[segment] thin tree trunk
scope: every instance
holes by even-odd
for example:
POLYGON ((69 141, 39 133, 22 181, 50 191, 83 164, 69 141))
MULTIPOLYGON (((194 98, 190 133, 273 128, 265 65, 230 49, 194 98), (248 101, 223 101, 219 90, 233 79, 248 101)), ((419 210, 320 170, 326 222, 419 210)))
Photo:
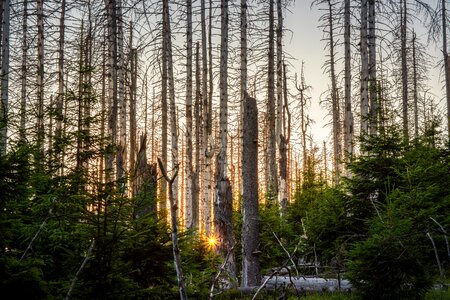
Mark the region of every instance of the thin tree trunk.
POLYGON ((65 23, 66 1, 62 0, 61 3, 61 11, 59 27, 59 37, 58 60, 58 93, 56 101, 56 107, 55 114, 56 118, 55 139, 55 147, 56 159, 61 163, 60 159, 62 150, 62 133, 63 111, 63 106, 65 98, 64 64, 64 60, 65 30, 65 23))
POLYGON ((194 111, 195 125, 195 172, 193 173, 192 188, 192 229, 199 229, 199 203, 200 181, 200 175, 201 165, 200 154, 202 150, 201 139, 201 129, 202 125, 201 114, 202 110, 201 105, 202 105, 201 98, 201 79, 200 54, 200 45, 198 41, 196 44, 196 52, 195 56, 196 66, 195 77, 196 91, 194 111))
POLYGON ((208 85, 207 44, 205 8, 205 0, 201 0, 201 21, 202 53, 202 93, 203 115, 203 152, 203 205, 202 205, 204 228, 206 235, 211 234, 211 158, 212 154, 211 143, 212 136, 211 135, 211 121, 212 117, 210 113, 210 104, 208 98, 208 85))
POLYGON ((21 97, 20 120, 20 138, 23 143, 26 138, 26 117, 27 95, 27 84, 28 78, 27 76, 28 70, 27 66, 28 56, 28 0, 24 0, 23 3, 22 29, 22 54, 21 77, 21 97))
MULTIPOLYGON (((162 116, 161 135, 161 156, 163 164, 166 166, 168 165, 167 149, 168 141, 168 104, 167 99, 168 89, 167 52, 166 48, 168 47, 167 42, 166 36, 168 31, 167 24, 165 20, 165 15, 163 15, 163 29, 162 52, 162 79, 161 102, 161 112, 162 116)), ((163 178, 161 178, 160 193, 159 200, 160 198, 159 208, 163 215, 165 215, 167 211, 167 181, 163 178)), ((167 5, 165 0, 162 5, 167 5)), ((163 10, 165 9, 163 6, 163 10)))
POLYGON ((407 31, 406 33, 407 25, 407 5, 406 0, 400 0, 401 8, 401 52, 402 84, 402 106, 403 128, 403 134, 405 142, 409 142, 409 129, 408 114, 409 116, 408 109, 408 81, 407 60, 406 45, 407 31))
POLYGON ((377 134, 378 121, 377 118, 378 105, 377 92, 376 60, 376 15, 375 0, 368 0, 368 45, 369 61, 368 70, 370 106, 369 127, 369 132, 372 136, 377 134))
POLYGON ((9 88, 9 66, 10 62, 9 55, 10 15, 10 0, 3 0, 3 8, 1 13, 3 13, 2 22, 2 32, 1 39, 2 43, 1 72, 1 98, 0 121, 0 155, 5 155, 7 148, 7 140, 8 118, 8 114, 9 96, 8 92, 9 88))
POLYGON ((332 108, 333 130, 333 161, 334 177, 333 177, 335 185, 338 185, 340 180, 340 163, 341 159, 340 146, 340 122, 339 103, 337 87, 336 79, 335 64, 335 54, 333 12, 332 5, 330 0, 328 0, 329 12, 329 36, 330 64, 331 90, 332 108))
MULTIPOLYGON (((345 162, 348 163, 352 160, 353 152, 353 126, 354 128, 353 119, 351 97, 351 27, 351 23, 350 19, 351 15, 350 4, 350 0, 345 0, 344 17, 344 49, 345 53, 344 58, 344 83, 345 87, 344 92, 344 104, 345 108, 344 115, 344 140, 345 158, 345 162)), ((347 170, 347 176, 351 175, 347 170)))
MULTIPOLYGON (((240 73, 240 88, 241 90, 239 120, 239 136, 242 136, 243 128, 243 112, 245 100, 246 99, 248 75, 247 66, 248 62, 247 41, 248 24, 247 17, 247 0, 241 0, 240 21, 240 64, 241 68, 240 73)), ((238 185, 239 193, 242 193, 243 189, 242 182, 242 168, 239 168, 240 161, 239 156, 242 151, 242 141, 243 140, 239 139, 238 160, 238 185)))
MULTIPOLYGON (((174 170, 174 174, 170 179, 168 176, 165 167, 160 159, 158 159, 159 166, 162 174, 168 183, 169 193, 169 199, 171 211, 171 225, 172 229, 171 234, 173 255, 174 257, 174 261, 178 282, 180 297, 181 300, 187 299, 186 289, 183 276, 181 260, 180 252, 178 244, 178 232, 177 209, 175 194, 176 190, 172 186, 177 176, 178 172, 178 166, 176 166, 174 170)), ((168 16, 164 17, 167 18, 168 16)))
POLYGON ((368 93, 369 65, 368 67, 368 43, 367 39, 368 33, 367 27, 368 9, 368 0, 361 0, 361 18, 360 41, 361 70, 360 85, 360 116, 361 120, 360 135, 361 137, 365 137, 368 133, 369 104, 368 93))
POLYGON ((278 192, 278 188, 277 184, 278 178, 277 174, 276 151, 276 133, 275 110, 275 80, 274 63, 275 59, 274 50, 274 0, 269 0, 269 37, 268 60, 268 92, 267 115, 268 120, 267 145, 267 184, 267 195, 269 202, 273 204, 278 192))
POLYGON ((116 0, 105 0, 107 8, 108 32, 108 96, 109 108, 108 133, 110 137, 110 146, 111 150, 107 153, 106 162, 106 181, 110 183, 113 179, 114 169, 115 150, 117 139, 117 120, 118 106, 117 83, 117 43, 116 38, 117 34, 116 13, 116 0))
POLYGON ((419 118, 418 103, 418 75, 417 70, 416 49, 416 35, 413 31, 412 48, 413 70, 413 90, 414 112, 414 135, 415 139, 417 139, 419 135, 419 123, 418 116, 419 118))
POLYGON ((187 21, 186 42, 187 46, 186 69, 186 142, 186 152, 185 175, 186 178, 185 197, 187 213, 186 216, 186 228, 193 228, 193 164, 192 162, 193 156, 192 129, 193 125, 192 115, 193 77, 192 79, 193 71, 192 62, 193 52, 192 45, 193 47, 192 36, 192 0, 186 0, 187 12, 187 21))
POLYGON ((37 13, 38 41, 37 64, 37 101, 38 105, 37 128, 38 132, 37 141, 37 145, 39 153, 38 165, 44 156, 44 141, 45 137, 44 124, 44 15, 43 11, 44 5, 44 0, 37 0, 37 7, 36 5, 37 13))
MULTIPOLYGON (((126 133, 127 125, 127 103, 125 93, 125 76, 124 53, 124 38, 123 27, 122 4, 122 0, 117 0, 117 60, 118 66, 117 70, 118 82, 118 101, 120 101, 120 110, 119 139, 117 154, 117 178, 122 185, 126 183, 124 180, 127 160, 127 137, 126 133)), ((124 192, 124 186, 121 186, 121 191, 124 192)))
POLYGON ((450 65, 450 61, 448 53, 447 38, 447 28, 448 24, 447 17, 446 0, 442 0, 442 27, 442 50, 444 58, 444 67, 445 79, 446 93, 447 115, 447 122, 448 136, 450 140, 450 65))
MULTIPOLYGON (((137 153, 136 149, 137 143, 136 139, 137 137, 137 126, 136 113, 137 91, 137 75, 138 53, 136 48, 132 48, 132 35, 130 35, 130 68, 131 72, 130 77, 131 77, 130 92, 129 96, 130 98, 130 112, 129 116, 130 120, 129 126, 130 144, 130 151, 129 158, 130 164, 129 163, 130 176, 133 187, 134 184, 135 177, 136 171, 135 167, 136 165, 136 157, 137 153)), ((132 27, 130 24, 130 29, 132 32, 132 27)), ((147 112, 147 110, 144 111, 147 112)))
POLYGON ((258 247, 259 243, 259 237, 258 186, 258 127, 257 104, 255 99, 248 96, 245 99, 243 125, 242 169, 243 183, 243 196, 242 213, 243 217, 242 232, 242 287, 257 286, 260 282, 259 251, 258 247))
MULTIPOLYGON (((173 70, 172 51, 170 20, 169 4, 168 0, 164 0, 164 6, 163 11, 167 30, 165 32, 166 45, 167 73, 168 77, 169 99, 170 126, 171 128, 171 157, 172 169, 178 168, 178 141, 177 124, 177 120, 175 100, 175 91, 173 70)), ((175 177, 171 183, 172 200, 175 205, 178 201, 178 179, 175 177)))

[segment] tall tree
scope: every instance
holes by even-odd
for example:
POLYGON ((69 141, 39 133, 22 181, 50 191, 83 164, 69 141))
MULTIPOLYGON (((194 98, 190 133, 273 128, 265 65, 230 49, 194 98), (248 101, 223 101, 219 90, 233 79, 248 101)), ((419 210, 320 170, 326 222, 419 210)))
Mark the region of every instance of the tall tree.
POLYGON ((444 59, 444 67, 445 81, 446 93, 447 115, 447 127, 449 139, 450 139, 450 60, 448 52, 447 29, 448 24, 447 17, 447 13, 446 0, 442 0, 441 3, 442 30, 442 51, 444 59))
MULTIPOLYGON (((167 100, 168 90, 168 79, 167 52, 166 50, 167 46, 166 31, 168 31, 167 24, 165 20, 165 16, 163 12, 162 33, 162 51, 161 74, 162 78, 161 85, 161 123, 162 121, 161 130, 161 158, 164 165, 167 166, 168 164, 167 150, 168 142, 168 104, 167 100)), ((165 178, 162 177, 160 187, 159 206, 160 211, 164 214, 166 210, 167 206, 167 183, 165 178)), ((167 5, 164 0, 163 5, 167 5)))
POLYGON ((228 113, 228 32, 228 0, 221 0, 221 32, 220 55, 220 107, 219 126, 220 148, 217 158, 216 181, 216 188, 214 200, 214 220, 215 236, 219 238, 220 242, 218 250, 224 260, 225 269, 230 280, 226 280, 226 284, 232 286, 236 280, 236 269, 234 257, 234 242, 232 210, 232 191, 231 184, 228 178, 227 171, 228 113))
POLYGON ((360 50, 361 64, 360 87, 360 119, 361 117, 360 126, 360 134, 363 138, 368 132, 369 105, 368 83, 369 75, 368 43, 367 39, 368 37, 368 31, 367 27, 368 19, 368 0, 362 0, 360 6, 361 4, 361 17, 360 40, 360 50))
POLYGON ((186 61, 186 130, 186 154, 185 173, 186 179, 185 198, 187 210, 186 219, 187 228, 197 228, 193 223, 193 208, 194 210, 193 201, 193 165, 192 161, 193 157, 192 129, 193 125, 192 112, 193 81, 192 60, 193 55, 192 44, 193 46, 192 37, 192 0, 187 0, 186 3, 187 15, 186 38, 186 50, 187 54, 186 61))
POLYGON ((402 85, 402 110, 403 132, 403 136, 406 143, 409 139, 408 104, 408 80, 407 57, 407 4, 407 0, 400 0, 400 8, 401 22, 400 26, 401 44, 401 63, 402 85))
POLYGON ((266 156, 267 162, 267 179, 266 186, 269 202, 273 202, 275 197, 277 196, 278 188, 278 183, 277 185, 278 178, 277 174, 278 174, 276 159, 276 137, 275 106, 275 77, 274 66, 275 62, 274 43, 274 0, 269 0, 269 25, 268 68, 268 89, 267 93, 268 97, 267 102, 267 152, 266 156))
POLYGON ((242 287, 256 286, 260 283, 260 279, 258 250, 259 240, 259 223, 258 198, 258 123, 256 99, 252 98, 248 94, 245 99, 243 125, 242 171, 243 181, 243 199, 242 212, 243 216, 242 233, 242 287))
POLYGON ((370 106, 369 115, 369 133, 374 136, 377 132, 377 113, 378 109, 377 96, 378 95, 377 90, 376 62, 376 9, 375 0, 368 0, 368 66, 369 93, 370 102, 369 105, 370 106))
POLYGON ((22 28, 22 51, 21 74, 21 94, 20 117, 20 137, 22 141, 25 141, 26 136, 25 133, 26 122, 27 90, 27 85, 28 75, 27 77, 28 70, 27 66, 28 60, 28 0, 24 0, 23 3, 22 28))
POLYGON ((354 128, 352 111, 351 90, 351 13, 350 4, 351 0, 345 0, 344 7, 344 75, 344 120, 344 142, 345 160, 347 163, 351 161, 353 154, 353 126, 354 128))
MULTIPOLYGON (((56 101, 55 120, 56 118, 55 139, 55 150, 58 161, 62 151, 62 134, 63 112, 63 108, 65 96, 64 64, 65 56, 64 58, 65 50, 64 52, 65 40, 65 28, 66 0, 61 0, 61 10, 59 28, 58 63, 58 93, 56 101)), ((26 52, 23 53, 26 55, 26 52)))
POLYGON ((10 1, 8 0, 3 1, 2 18, 2 29, 1 40, 2 44, 1 63, 1 98, 0 121, 0 155, 6 155, 7 145, 8 111, 9 94, 8 96, 9 82, 9 66, 10 62, 9 55, 10 24, 10 1))

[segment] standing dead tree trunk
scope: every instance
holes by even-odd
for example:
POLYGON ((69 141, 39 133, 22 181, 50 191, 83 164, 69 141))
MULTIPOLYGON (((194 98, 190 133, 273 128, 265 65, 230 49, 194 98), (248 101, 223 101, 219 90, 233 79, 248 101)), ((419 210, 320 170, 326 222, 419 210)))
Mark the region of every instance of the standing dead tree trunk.
POLYGON ((446 93, 447 115, 447 127, 449 139, 450 139, 450 59, 448 54, 447 27, 448 26, 447 15, 446 0, 442 0, 441 6, 442 22, 442 51, 444 58, 444 67, 445 79, 446 93))
POLYGON ((1 40, 2 44, 1 65, 1 97, 0 120, 0 155, 5 155, 7 147, 8 109, 9 95, 8 96, 9 82, 9 52, 10 18, 10 0, 4 0, 3 3, 2 15, 2 31, 1 40))
POLYGON ((377 134, 378 121, 377 118, 378 109, 377 88, 376 63, 376 13, 375 0, 368 0, 368 55, 369 59, 368 64, 369 95, 370 100, 369 123, 369 132, 372 136, 377 134))
POLYGON ((38 0, 36 5, 37 14, 38 40, 37 63, 37 101, 38 105, 37 126, 37 145, 39 153, 38 164, 40 164, 43 159, 44 155, 44 141, 45 137, 44 124, 44 0, 38 0))
MULTIPOLYGON (((164 38, 166 41, 166 50, 165 48, 167 63, 167 67, 169 98, 169 107, 171 134, 171 163, 173 169, 178 168, 178 143, 177 120, 175 98, 175 91, 173 69, 172 46, 171 39, 170 18, 169 5, 168 0, 164 0, 164 6, 163 11, 164 17, 164 21, 166 24, 166 29, 164 38)), ((177 203, 178 193, 178 179, 174 177, 171 186, 172 191, 171 191, 174 203, 177 203)))
POLYGON ((269 203, 273 204, 278 192, 278 182, 276 155, 276 133, 275 110, 275 80, 274 63, 275 59, 274 46, 274 0, 269 0, 269 36, 268 59, 268 89, 267 112, 267 167, 266 171, 267 173, 266 192, 269 203))
MULTIPOLYGON (((56 118, 55 141, 55 149, 56 157, 57 161, 61 161, 62 147, 63 147, 62 140, 62 125, 64 118, 63 112, 63 108, 65 97, 64 65, 64 61, 65 29, 65 23, 66 1, 62 0, 61 3, 61 11, 59 29, 59 37, 58 60, 58 93, 56 101, 55 120, 56 118)), ((60 170, 60 175, 62 175, 62 166, 60 170)))
MULTIPOLYGON (((345 87, 344 92, 344 140, 345 162, 348 163, 352 160, 353 152, 353 119, 351 97, 351 29, 351 23, 350 19, 351 15, 350 4, 350 0, 345 0, 344 15, 344 52, 345 50, 344 59, 344 83, 345 87)), ((347 171, 347 176, 351 175, 347 171)))
POLYGON ((187 214, 186 215, 186 228, 193 228, 193 194, 193 166, 192 162, 193 156, 192 129, 193 125, 192 114, 193 79, 192 62, 193 53, 192 46, 193 45, 192 38, 192 0, 186 0, 187 15, 186 50, 187 51, 186 64, 186 137, 186 152, 185 175, 186 179, 185 184, 185 197, 187 214))
POLYGON ((221 29, 220 60, 220 107, 219 126, 220 148, 216 162, 217 166, 216 171, 216 182, 214 202, 214 222, 215 236, 219 239, 220 243, 217 250, 222 257, 226 259, 225 270, 229 279, 223 280, 223 285, 227 287, 234 287, 236 279, 236 269, 233 250, 234 242, 232 208, 232 189, 227 173, 227 149, 228 127, 228 54, 228 0, 221 0, 221 29))
POLYGON ((258 247, 259 243, 259 226, 258 197, 258 127, 257 106, 256 99, 252 98, 247 95, 245 99, 243 123, 242 173, 243 187, 243 197, 242 212, 243 216, 242 235, 242 287, 256 286, 260 284, 259 255, 259 251, 258 247))
POLYGON ((401 34, 401 57, 402 91, 402 106, 403 128, 403 137, 406 143, 409 141, 409 137, 408 104, 408 78, 406 44, 407 40, 407 4, 406 0, 400 0, 401 10, 400 8, 401 20, 401 28, 400 26, 401 34))
POLYGON ((360 41, 361 70, 360 81, 360 136, 364 138, 368 132, 369 104, 368 93, 369 65, 368 67, 368 44, 367 40, 368 32, 367 28, 368 16, 368 0, 361 0, 361 18, 360 41))
POLYGON ((22 54, 21 77, 21 95, 20 118, 20 139, 24 142, 26 138, 26 122, 27 90, 27 85, 28 75, 27 77, 28 69, 27 67, 28 55, 28 0, 24 0, 23 3, 22 29, 22 54))
POLYGON ((173 185, 178 173, 178 167, 176 164, 174 169, 174 173, 171 178, 168 175, 162 161, 158 157, 158 162, 162 175, 168 183, 169 194, 169 198, 171 213, 171 225, 172 229, 171 234, 173 255, 174 257, 174 262, 177 275, 180 298, 181 300, 187 299, 186 287, 185 286, 182 269, 180 252, 178 244, 178 232, 177 209, 178 209, 173 187, 173 185))

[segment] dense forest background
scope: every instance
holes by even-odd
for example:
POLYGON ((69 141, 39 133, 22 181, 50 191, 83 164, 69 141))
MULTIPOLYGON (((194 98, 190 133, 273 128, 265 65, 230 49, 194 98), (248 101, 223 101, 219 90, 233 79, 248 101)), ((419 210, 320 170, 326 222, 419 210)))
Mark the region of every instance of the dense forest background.
POLYGON ((144 299, 238 297, 248 294, 263 298, 268 294, 301 296, 305 291, 295 287, 295 280, 312 276, 350 280, 354 292, 349 297, 368 299, 408 299, 428 297, 434 286, 443 288, 448 284, 450 253, 448 240, 450 201, 450 67, 447 32, 449 23, 448 1, 314 0, 310 5, 322 13, 318 23, 324 35, 306 43, 323 43, 327 53, 322 62, 330 87, 318 99, 311 97, 315 83, 308 83, 308 72, 300 58, 286 51, 287 33, 296 29, 283 26, 294 2, 279 0, 204 1, 75 0, 0 1, 1 110, 0 115, 0 279, 2 292, 18 299, 144 299), (311 104, 319 102, 328 113, 330 141, 315 141, 311 104), (441 73, 443 100, 428 78, 437 70, 441 73), (283 275, 291 282, 270 292, 269 283, 283 275), (430 49, 438 47, 440 57, 433 57, 430 49))

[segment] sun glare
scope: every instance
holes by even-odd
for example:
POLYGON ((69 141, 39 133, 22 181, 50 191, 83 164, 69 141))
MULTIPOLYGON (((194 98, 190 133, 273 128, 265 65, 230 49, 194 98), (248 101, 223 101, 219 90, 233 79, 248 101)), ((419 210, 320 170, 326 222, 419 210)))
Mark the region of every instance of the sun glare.
POLYGON ((216 237, 212 235, 207 237, 206 238, 206 243, 209 249, 213 250, 218 245, 218 241, 216 237))

